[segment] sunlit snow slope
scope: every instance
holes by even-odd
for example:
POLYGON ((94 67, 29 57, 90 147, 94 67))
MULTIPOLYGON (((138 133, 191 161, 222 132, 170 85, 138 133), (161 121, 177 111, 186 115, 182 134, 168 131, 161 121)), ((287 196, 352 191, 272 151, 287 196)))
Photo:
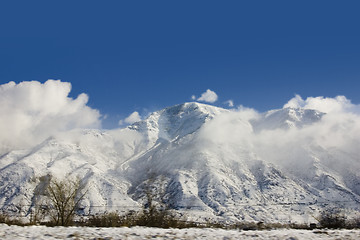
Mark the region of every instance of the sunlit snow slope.
POLYGON ((108 131, 92 130, 78 130, 57 135, 32 148, 7 152, 0 156, 0 207, 4 210, 28 214, 33 206, 33 194, 40 182, 39 177, 49 175, 60 179, 80 177, 85 185, 87 193, 81 205, 85 214, 108 211, 138 209, 144 204, 145 192, 151 190, 156 196, 155 201, 165 202, 167 206, 180 212, 186 212, 186 216, 195 220, 203 219, 261 221, 271 222, 306 221, 313 221, 312 217, 321 209, 330 205, 340 206, 359 211, 360 193, 360 166, 358 154, 334 147, 327 148, 312 139, 312 129, 320 124, 325 114, 312 110, 286 108, 253 115, 197 103, 185 103, 154 112, 149 117, 126 128, 108 131), (306 136, 303 141, 292 141, 292 136, 299 134, 306 136), (280 135, 285 137, 276 139, 280 135))

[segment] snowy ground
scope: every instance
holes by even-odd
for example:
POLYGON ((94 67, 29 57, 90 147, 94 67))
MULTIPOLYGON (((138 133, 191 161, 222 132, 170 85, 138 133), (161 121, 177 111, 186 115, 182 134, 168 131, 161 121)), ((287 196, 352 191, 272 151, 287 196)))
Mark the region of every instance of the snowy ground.
POLYGON ((31 239, 109 239, 113 240, 118 239, 194 239, 277 239, 291 240, 300 239, 360 239, 360 230, 299 230, 287 229, 264 231, 241 231, 233 230, 211 229, 170 229, 148 228, 141 227, 127 228, 101 228, 79 227, 56 227, 52 228, 43 226, 30 226, 26 227, 14 226, 9 226, 4 224, 0 224, 0 239, 10 239, 12 240, 31 239))

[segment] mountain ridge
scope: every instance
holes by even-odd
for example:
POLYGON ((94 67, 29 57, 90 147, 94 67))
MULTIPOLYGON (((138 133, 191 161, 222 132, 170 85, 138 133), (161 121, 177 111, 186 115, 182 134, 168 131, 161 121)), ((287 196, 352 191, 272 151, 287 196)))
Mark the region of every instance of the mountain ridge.
POLYGON ((105 131, 97 130, 76 130, 53 137, 34 147, 27 150, 12 151, 0 158, 0 206, 3 210, 20 211, 17 206, 31 206, 34 189, 39 184, 36 178, 49 174, 59 178, 78 176, 83 180, 89 191, 82 204, 85 213, 141 208, 145 200, 144 191, 150 186, 158 191, 155 200, 161 202, 178 211, 192 211, 191 217, 197 220, 208 218, 230 221, 238 220, 275 222, 302 221, 310 221, 312 213, 319 211, 328 203, 344 202, 359 212, 360 195, 356 186, 360 179, 358 174, 345 166, 339 167, 332 162, 339 158, 346 159, 350 166, 358 160, 335 149, 331 150, 312 145, 294 146, 299 161, 291 160, 284 155, 284 161, 270 161, 271 155, 266 154, 266 147, 253 140, 266 131, 285 131, 305 128, 321 121, 324 114, 314 110, 294 109, 281 109, 249 117, 234 111, 203 104, 190 102, 173 106, 150 114, 148 118, 122 129, 105 131))

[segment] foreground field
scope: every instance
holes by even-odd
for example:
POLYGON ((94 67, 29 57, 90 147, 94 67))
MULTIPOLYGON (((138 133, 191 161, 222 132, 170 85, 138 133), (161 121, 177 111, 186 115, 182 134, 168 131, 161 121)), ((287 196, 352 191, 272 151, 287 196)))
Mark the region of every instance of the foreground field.
POLYGON ((79 227, 59 227, 31 226, 24 227, 18 226, 9 226, 5 224, 0 224, 0 239, 18 240, 25 239, 100 239, 130 239, 134 240, 141 239, 225 239, 282 239, 286 240, 305 239, 360 239, 360 230, 303 230, 283 229, 267 231, 245 231, 214 229, 165 229, 140 227, 128 228, 101 228, 79 227))

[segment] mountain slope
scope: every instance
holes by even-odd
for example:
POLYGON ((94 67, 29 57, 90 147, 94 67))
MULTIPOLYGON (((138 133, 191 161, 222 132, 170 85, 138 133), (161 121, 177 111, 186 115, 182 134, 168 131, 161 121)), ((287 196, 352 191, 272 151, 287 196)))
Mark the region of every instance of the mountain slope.
POLYGON ((299 221, 311 221, 311 215, 329 203, 340 202, 358 211, 360 202, 358 169, 349 166, 359 166, 357 158, 336 148, 327 149, 312 142, 290 145, 291 150, 280 154, 282 145, 276 150, 276 143, 267 140, 267 134, 275 130, 282 134, 318 124, 324 115, 314 110, 293 109, 274 110, 256 117, 249 118, 240 113, 198 103, 185 103, 154 112, 149 117, 126 128, 103 132, 98 130, 78 130, 62 134, 48 139, 34 148, 9 152, 0 158, 0 207, 9 211, 28 213, 33 203, 33 191, 39 184, 39 177, 50 174, 58 178, 80 177, 86 185, 88 192, 82 204, 85 213, 89 213, 119 210, 140 209, 146 198, 146 191, 153 192, 155 201, 164 202, 170 207, 179 211, 191 211, 190 217, 196 220, 209 218, 221 220, 274 221, 278 222, 299 221))

